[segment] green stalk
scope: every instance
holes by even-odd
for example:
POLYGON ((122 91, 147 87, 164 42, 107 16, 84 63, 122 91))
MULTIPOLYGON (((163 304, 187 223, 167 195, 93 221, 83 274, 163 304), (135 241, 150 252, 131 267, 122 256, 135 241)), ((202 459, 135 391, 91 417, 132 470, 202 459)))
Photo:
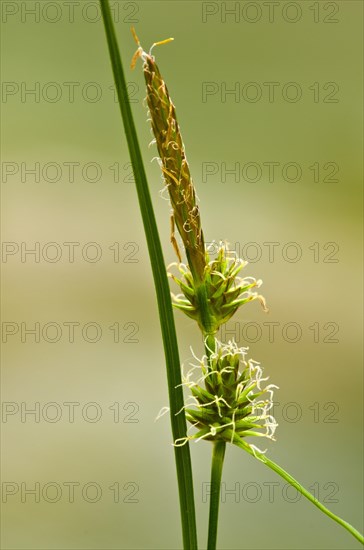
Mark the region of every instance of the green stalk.
MULTIPOLYGON (((112 19, 108 0, 100 0, 102 14, 117 93, 134 174, 137 192, 150 258, 157 298, 166 363, 170 409, 170 416, 172 428, 173 440, 186 437, 187 426, 184 414, 177 414, 184 406, 181 378, 179 354, 166 269, 145 172, 128 96, 126 83, 112 19)), ((174 447, 179 493, 182 525, 183 544, 186 550, 197 550, 197 541, 193 484, 190 453, 188 444, 182 446, 174 447)))
POLYGON ((196 283, 196 295, 198 306, 200 312, 201 324, 204 327, 201 330, 203 335, 206 354, 209 360, 212 352, 215 352, 216 347, 215 338, 214 332, 210 332, 213 326, 213 321, 211 317, 210 305, 209 304, 206 287, 205 283, 196 283))
POLYGON ((363 535, 347 522, 333 513, 320 502, 296 480, 281 467, 262 453, 256 450, 252 450, 250 446, 240 437, 236 434, 234 434, 234 443, 241 448, 265 464, 279 475, 295 488, 305 497, 324 513, 329 517, 345 528, 354 537, 364 545, 364 539, 363 535))
MULTIPOLYGON (((226 447, 226 442, 222 440, 217 440, 213 442, 211 469, 210 494, 209 523, 208 524, 208 539, 207 550, 216 550, 220 496, 221 483, 223 466, 226 447)), ((204 334, 205 345, 205 349, 209 364, 209 368, 211 369, 210 358, 212 353, 216 352, 216 344, 214 335, 210 334, 204 334)))
MULTIPOLYGON (((216 550, 220 496, 221 483, 223 466, 226 447, 226 442, 222 440, 215 440, 213 446, 211 468, 210 497, 209 522, 208 527, 208 539, 207 550, 216 550)), ((205 285, 203 283, 196 288, 196 292, 201 313, 201 318, 204 326, 208 328, 212 327, 211 314, 205 285)), ((208 361, 209 368, 211 371, 211 356, 216 350, 216 343, 214 334, 207 332, 203 333, 206 354, 208 361)))
POLYGON ((216 550, 218 522, 218 517, 220 498, 221 479, 226 446, 225 441, 219 440, 213 441, 213 450, 211 472, 210 497, 209 525, 207 550, 216 550))

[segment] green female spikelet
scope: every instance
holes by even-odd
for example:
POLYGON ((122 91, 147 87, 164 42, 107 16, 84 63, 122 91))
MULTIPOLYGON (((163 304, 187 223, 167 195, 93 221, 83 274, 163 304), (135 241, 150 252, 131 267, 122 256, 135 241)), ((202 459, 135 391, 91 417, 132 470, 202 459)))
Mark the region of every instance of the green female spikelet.
POLYGON ((195 285, 192 275, 188 267, 181 263, 178 268, 182 276, 181 280, 169 272, 169 276, 180 286, 182 294, 174 297, 174 306, 196 321, 204 334, 216 334, 220 326, 228 321, 241 306, 258 298, 266 311, 267 310, 264 298, 254 291, 262 284, 262 280, 257 280, 252 277, 240 278, 239 273, 247 263, 236 257, 235 253, 229 250, 226 244, 220 243, 216 258, 210 261, 208 252, 206 252, 206 265, 204 275, 204 287, 206 291, 207 302, 209 306, 208 319, 204 318, 204 311, 198 290, 195 285))
POLYGON ((210 357, 203 357, 199 365, 194 366, 184 379, 184 384, 190 388, 192 395, 192 406, 186 406, 186 418, 198 431, 193 435, 176 441, 175 445, 182 445, 187 441, 191 439, 221 440, 233 443, 235 435, 241 438, 252 436, 274 439, 274 435, 277 424, 274 418, 269 412, 273 406, 273 389, 278 387, 272 384, 263 387, 262 383, 269 378, 263 378, 263 370, 257 362, 246 358, 248 349, 238 347, 234 340, 225 345, 215 340, 215 351, 210 350, 210 357), (202 375, 195 383, 191 378, 195 368, 201 369, 202 375))

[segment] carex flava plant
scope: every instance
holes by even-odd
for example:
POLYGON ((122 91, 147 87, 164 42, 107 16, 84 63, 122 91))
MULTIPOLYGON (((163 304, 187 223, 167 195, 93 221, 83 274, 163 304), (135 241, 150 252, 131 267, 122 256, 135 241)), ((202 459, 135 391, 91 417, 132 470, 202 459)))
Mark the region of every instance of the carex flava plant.
MULTIPOLYGON (((238 346, 235 341, 221 342, 216 337, 219 327, 227 321, 244 305, 257 299, 266 310, 265 300, 258 291, 262 281, 240 276, 247 264, 228 249, 228 245, 220 242, 216 256, 212 259, 206 246, 196 194, 187 159, 175 108, 151 50, 146 53, 133 30, 138 48, 132 60, 132 69, 141 58, 146 86, 146 96, 150 120, 158 153, 158 158, 171 206, 171 241, 178 260, 171 267, 176 273, 167 273, 181 293, 173 297, 173 305, 195 321, 202 334, 204 345, 204 356, 196 358, 189 371, 173 379, 181 381, 171 388, 173 382, 167 367, 170 395, 170 408, 175 451, 187 449, 191 440, 212 442, 210 509, 208 535, 208 550, 216 549, 220 488, 226 444, 236 445, 276 472, 323 512, 345 528, 359 541, 364 542, 363 536, 351 525, 331 512, 281 467, 270 459, 253 441, 263 438, 274 439, 277 424, 272 414, 274 383, 269 383, 260 364, 249 356, 249 350, 238 346), (183 385, 191 392, 177 411, 173 391, 180 391, 183 385), (175 430, 176 418, 183 418, 182 430, 175 430), (181 252, 175 233, 176 227, 184 247, 181 252), (183 428, 186 421, 191 424, 188 433, 183 428), (186 263, 182 262, 184 251, 186 263)), ((192 479, 189 472, 179 472, 177 459, 180 498, 185 549, 196 548, 196 541, 192 517, 194 517, 192 479), (187 490, 183 486, 183 479, 188 483, 187 490)), ((146 233, 149 225, 144 220, 152 213, 147 211, 140 190, 146 183, 139 149, 130 137, 135 131, 130 109, 120 104, 130 151, 146 233)), ((127 102, 126 87, 118 50, 107 0, 100 0, 119 99, 127 102)), ((155 277, 163 336, 166 320, 160 310, 169 304, 158 295, 159 280, 155 277)), ((168 39, 153 44, 152 48, 173 40, 168 39)), ((149 249, 153 267, 153 245, 149 249)))

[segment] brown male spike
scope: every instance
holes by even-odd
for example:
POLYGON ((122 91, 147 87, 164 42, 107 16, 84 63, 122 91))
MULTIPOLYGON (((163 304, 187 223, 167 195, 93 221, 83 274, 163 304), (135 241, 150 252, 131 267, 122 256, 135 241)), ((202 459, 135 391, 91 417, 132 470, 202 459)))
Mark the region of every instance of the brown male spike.
MULTIPOLYGON (((143 61, 143 68, 147 89, 147 99, 152 127, 159 154, 165 182, 169 192, 173 214, 172 228, 175 223, 183 241, 188 261, 195 283, 202 283, 206 264, 206 259, 204 239, 201 225, 199 209, 196 200, 196 194, 185 153, 185 149, 176 115, 175 108, 169 95, 168 90, 153 56, 144 51, 133 28, 133 35, 139 50, 134 54, 131 64, 133 69, 139 56, 143 61)), ((171 240, 179 260, 181 260, 176 241, 172 230, 171 240)), ((159 42, 154 43, 152 47, 169 42, 174 39, 170 38, 159 42)))

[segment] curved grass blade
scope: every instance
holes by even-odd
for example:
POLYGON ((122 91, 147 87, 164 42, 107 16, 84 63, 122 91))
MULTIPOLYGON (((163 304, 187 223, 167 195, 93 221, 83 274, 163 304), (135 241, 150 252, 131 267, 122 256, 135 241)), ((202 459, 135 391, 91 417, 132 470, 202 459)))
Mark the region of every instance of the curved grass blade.
POLYGON ((347 530, 350 534, 363 544, 364 544, 364 536, 349 523, 333 513, 327 508, 307 490, 295 479, 277 464, 262 453, 257 450, 253 450, 250 445, 245 442, 245 441, 235 433, 234 438, 234 443, 274 471, 284 479, 325 514, 347 530))

